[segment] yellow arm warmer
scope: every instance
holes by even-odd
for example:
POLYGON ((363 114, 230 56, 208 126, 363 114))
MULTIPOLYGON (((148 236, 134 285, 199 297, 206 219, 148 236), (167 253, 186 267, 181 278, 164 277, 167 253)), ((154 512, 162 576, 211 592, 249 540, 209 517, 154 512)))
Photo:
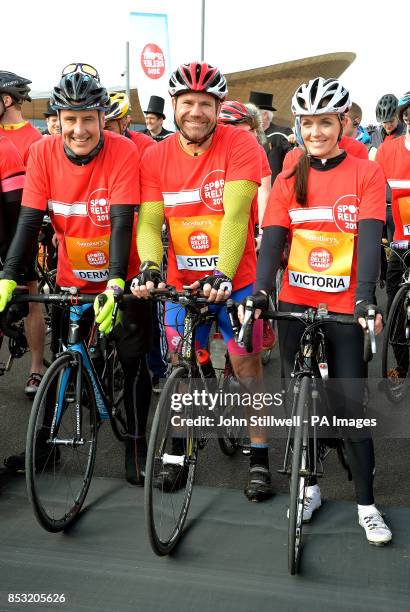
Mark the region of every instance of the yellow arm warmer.
POLYGON ((137 234, 137 248, 141 262, 150 261, 157 263, 160 268, 163 255, 162 232, 162 227, 164 220, 164 203, 161 201, 156 201, 152 202, 145 202, 140 205, 138 217, 137 234))
POLYGON ((243 254, 246 244, 248 229, 249 217, 252 201, 256 194, 258 189, 257 183, 246 180, 239 180, 225 183, 224 187, 223 204, 225 213, 222 221, 219 242, 219 256, 217 269, 232 279, 235 274, 243 254))

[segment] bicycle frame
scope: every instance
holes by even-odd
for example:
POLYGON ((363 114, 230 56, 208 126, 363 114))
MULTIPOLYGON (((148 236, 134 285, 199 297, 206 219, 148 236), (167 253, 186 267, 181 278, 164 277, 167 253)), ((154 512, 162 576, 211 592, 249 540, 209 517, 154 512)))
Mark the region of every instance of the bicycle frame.
MULTIPOLYGON (((90 304, 84 304, 80 305, 70 306, 70 315, 68 337, 66 346, 63 345, 64 352, 69 352, 79 364, 76 386, 76 402, 79 407, 79 394, 81 390, 81 365, 83 365, 89 374, 93 386, 98 413, 101 421, 111 420, 111 412, 107 398, 88 352, 85 342, 80 337, 80 328, 79 323, 85 311, 92 306, 90 304)), ((63 398, 70 374, 68 367, 64 373, 59 392, 58 406, 54 416, 50 432, 50 438, 53 438, 54 428, 58 424, 62 414, 63 398)), ((81 436, 81 426, 79 412, 77 412, 77 435, 81 436)))

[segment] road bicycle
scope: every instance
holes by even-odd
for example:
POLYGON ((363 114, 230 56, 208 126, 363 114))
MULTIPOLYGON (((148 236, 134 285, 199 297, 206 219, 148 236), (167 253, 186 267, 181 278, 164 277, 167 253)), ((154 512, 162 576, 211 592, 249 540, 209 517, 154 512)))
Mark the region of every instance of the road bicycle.
MULTIPOLYGON (((323 463, 330 450, 335 447, 340 463, 347 470, 349 481, 352 477, 344 453, 343 441, 337 437, 323 438, 318 435, 317 425, 319 414, 332 415, 327 399, 326 392, 328 373, 328 365, 326 351, 326 325, 330 323, 351 324, 355 322, 352 316, 329 314, 325 304, 320 304, 317 309, 309 308, 304 312, 265 312, 264 317, 279 320, 298 321, 305 325, 295 357, 293 370, 291 374, 291 386, 286 393, 286 401, 290 403, 290 417, 293 423, 288 432, 283 464, 279 472, 288 476, 290 480, 290 493, 288 519, 288 568, 291 575, 297 574, 302 544, 302 528, 306 489, 310 478, 324 476, 323 463)), ((238 342, 243 343, 249 352, 252 350, 253 300, 248 298, 246 305, 244 322, 238 335, 238 342)), ((367 362, 376 351, 374 328, 375 310, 369 310, 367 318, 368 331, 364 334, 364 358, 367 362)))
POLYGON ((94 301, 96 295, 78 295, 76 288, 69 288, 60 294, 15 296, 10 303, 35 302, 51 304, 56 307, 69 308, 68 337, 63 342, 62 349, 44 375, 34 399, 28 427, 26 447, 26 479, 28 495, 36 517, 41 526, 51 532, 62 531, 71 526, 78 517, 90 486, 96 455, 98 430, 103 422, 109 420, 116 437, 123 442, 128 436, 125 411, 123 403, 123 374, 114 343, 105 336, 98 334, 94 323, 88 343, 81 336, 81 321, 94 301))
MULTIPOLYGON (((209 393, 219 393, 218 379, 208 361, 201 364, 201 352, 195 349, 196 331, 200 325, 211 324, 216 320, 216 315, 207 299, 186 289, 182 291, 169 288, 162 290, 153 290, 152 295, 153 299, 173 302, 185 308, 185 315, 180 345, 178 352, 178 363, 173 368, 162 390, 152 424, 148 448, 145 482, 145 507, 146 523, 151 547, 156 554, 163 555, 169 554, 179 542, 187 516, 192 495, 199 451, 204 448, 209 438, 212 425, 207 419, 219 420, 219 413, 223 414, 227 407, 223 406, 211 411, 206 404, 209 393), (194 398, 196 392, 200 398, 199 405, 189 404, 189 398, 194 398), (177 402, 175 398, 187 398, 186 401, 177 402), (171 471, 173 480, 168 477, 171 471)), ((232 456, 238 448, 232 432, 222 428, 218 436, 224 439, 220 444, 224 453, 232 456)), ((227 368, 222 376, 221 388, 226 392, 231 375, 227 368)))
POLYGON ((410 343, 410 241, 395 241, 390 244, 390 248, 399 259, 403 272, 402 280, 390 308, 384 331, 382 351, 382 374, 384 381, 384 391, 392 403, 400 403, 408 394, 410 386, 410 370, 409 365, 410 343))
MULTIPOLYGON (((0 362, 0 376, 2 376, 11 370, 15 359, 21 359, 29 350, 29 348, 25 332, 24 319, 29 314, 29 306, 27 301, 25 302, 13 302, 8 309, 0 314, 0 350, 4 349, 7 344, 7 355, 0 362)), ((17 287, 14 292, 14 295, 28 295, 28 289, 25 287, 17 287)), ((46 335, 46 350, 49 344, 51 335, 51 328, 47 328, 46 335)), ((50 364, 47 353, 43 360, 43 365, 47 368, 50 364)))

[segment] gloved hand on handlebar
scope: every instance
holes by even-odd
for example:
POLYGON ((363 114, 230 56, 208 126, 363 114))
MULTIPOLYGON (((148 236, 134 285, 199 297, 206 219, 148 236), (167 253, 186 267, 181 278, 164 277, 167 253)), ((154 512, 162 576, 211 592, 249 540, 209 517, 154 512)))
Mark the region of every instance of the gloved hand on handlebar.
POLYGON ((260 290, 256 292, 251 296, 248 296, 242 300, 238 307, 238 315, 239 321, 243 324, 244 320, 244 316, 245 310, 248 304, 252 301, 253 318, 258 319, 260 315, 264 312, 268 311, 270 307, 270 303, 269 296, 263 291, 260 290))
POLYGON ((355 305, 354 310, 354 319, 359 322, 363 329, 368 329, 367 320, 369 316, 369 312, 374 311, 374 330, 376 335, 382 331, 383 327, 383 313, 379 306, 373 304, 367 300, 358 300, 355 305))
POLYGON ((132 280, 131 287, 131 292, 138 297, 150 298, 150 289, 156 288, 161 285, 165 286, 161 271, 157 263, 150 261, 143 261, 140 266, 140 273, 132 280))
POLYGON ((115 318, 115 322, 113 322, 113 315, 116 302, 114 298, 122 295, 124 290, 125 282, 121 279, 112 279, 108 281, 106 290, 97 296, 94 302, 94 310, 96 323, 99 324, 99 331, 106 334, 110 333, 115 325, 119 322, 119 315, 117 314, 115 318), (103 301, 103 305, 101 306, 101 301, 103 301))
POLYGON ((204 295, 209 298, 209 301, 219 302, 227 299, 230 295, 232 291, 232 279, 227 276, 223 273, 216 270, 212 273, 214 274, 205 275, 191 285, 191 289, 203 289, 204 295))
POLYGON ((14 280, 6 279, 0 279, 0 312, 3 312, 7 305, 10 301, 12 297, 13 292, 17 284, 14 280))

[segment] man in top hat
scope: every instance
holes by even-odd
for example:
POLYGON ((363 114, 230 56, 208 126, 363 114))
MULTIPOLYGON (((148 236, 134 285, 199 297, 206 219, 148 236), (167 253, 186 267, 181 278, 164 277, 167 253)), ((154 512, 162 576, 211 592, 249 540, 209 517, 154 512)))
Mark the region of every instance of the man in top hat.
POLYGON ((293 133, 290 128, 273 123, 273 113, 277 110, 273 106, 273 94, 255 91, 250 91, 249 102, 260 108, 262 120, 262 126, 267 139, 267 143, 265 147, 268 157, 270 166, 272 173, 271 177, 272 185, 277 175, 282 171, 283 160, 286 154, 292 147, 288 141, 287 136, 293 133))
POLYGON ((150 98, 147 110, 144 111, 147 129, 143 132, 151 137, 156 141, 161 141, 172 133, 174 133, 163 128, 163 122, 166 118, 164 114, 164 107, 165 101, 162 97, 153 95, 150 98))
POLYGON ((60 133, 60 128, 58 116, 57 111, 51 109, 50 100, 47 104, 47 109, 43 114, 46 120, 47 129, 43 133, 43 135, 52 135, 60 133))

